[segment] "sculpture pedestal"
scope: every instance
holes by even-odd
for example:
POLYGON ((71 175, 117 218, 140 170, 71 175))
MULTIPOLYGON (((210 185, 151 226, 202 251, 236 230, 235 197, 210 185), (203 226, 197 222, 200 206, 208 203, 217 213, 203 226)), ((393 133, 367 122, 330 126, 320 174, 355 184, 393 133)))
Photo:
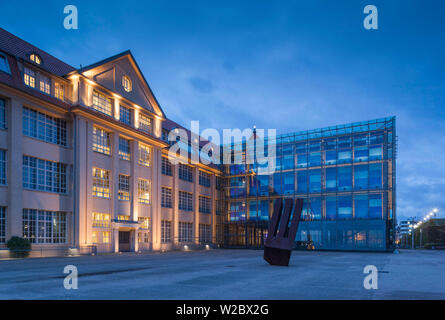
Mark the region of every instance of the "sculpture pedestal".
POLYGON ((264 260, 266 260, 269 264, 273 265, 284 266, 288 266, 290 259, 291 254, 291 250, 275 248, 271 247, 264 246, 264 260))

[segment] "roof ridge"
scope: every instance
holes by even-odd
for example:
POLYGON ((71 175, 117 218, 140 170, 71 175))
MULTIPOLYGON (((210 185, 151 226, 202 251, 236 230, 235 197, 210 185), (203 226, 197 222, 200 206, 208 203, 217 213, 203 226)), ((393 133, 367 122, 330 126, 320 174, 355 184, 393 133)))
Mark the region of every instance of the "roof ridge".
MULTIPOLYGON (((49 64, 57 64, 64 69, 70 69, 75 70, 76 68, 54 56, 46 51, 15 35, 0 26, 0 33, 1 35, 0 44, 4 44, 12 42, 20 42, 22 46, 20 47, 15 45, 14 47, 18 50, 23 50, 23 52, 16 51, 14 52, 11 48, 6 45, 1 45, 0 49, 8 53, 9 54, 23 59, 24 57, 19 54, 22 53, 31 53, 32 51, 39 55, 44 55, 45 57, 50 59, 49 64)), ((44 63, 43 67, 46 69, 44 63)))

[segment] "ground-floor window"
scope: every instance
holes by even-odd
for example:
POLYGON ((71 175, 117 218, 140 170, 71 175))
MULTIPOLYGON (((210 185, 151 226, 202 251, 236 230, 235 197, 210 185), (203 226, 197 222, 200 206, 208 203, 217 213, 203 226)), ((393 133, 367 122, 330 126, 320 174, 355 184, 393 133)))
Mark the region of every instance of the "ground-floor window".
POLYGON ((31 243, 66 243, 67 237, 67 230, 66 226, 67 214, 66 212, 31 209, 23 209, 22 225, 23 229, 23 237, 29 239, 31 243))
POLYGON ((0 243, 4 243, 6 240, 6 207, 0 207, 0 243))
POLYGON ((199 227, 199 239, 200 243, 211 243, 211 226, 208 224, 200 224, 199 227))
POLYGON ((110 243, 110 232, 108 231, 103 231, 102 234, 102 241, 105 245, 106 244, 110 243))
POLYGON ((138 242, 141 243, 149 243, 149 233, 147 232, 139 232, 138 235, 138 242))
POLYGON ((193 223, 181 222, 179 222, 179 242, 192 242, 193 240, 193 223))
POLYGON ((161 222, 161 243, 170 243, 171 241, 171 221, 163 220, 161 222))
POLYGON ((98 242, 97 235, 97 231, 93 231, 92 234, 92 242, 93 244, 97 244, 98 242))

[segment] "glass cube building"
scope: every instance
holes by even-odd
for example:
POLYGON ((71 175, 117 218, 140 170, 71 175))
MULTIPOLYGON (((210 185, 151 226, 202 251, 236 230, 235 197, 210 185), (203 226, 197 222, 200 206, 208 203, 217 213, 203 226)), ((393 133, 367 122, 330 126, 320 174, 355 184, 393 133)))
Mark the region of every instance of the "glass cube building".
MULTIPOLYGON (((390 251, 394 249, 396 214, 396 187, 395 178, 397 138, 395 132, 395 117, 380 119, 280 135, 276 139, 276 170, 273 174, 259 175, 257 164, 240 164, 224 165, 227 215, 224 224, 224 247, 262 247, 267 236, 268 221, 272 214, 274 201, 278 198, 304 198, 304 205, 296 238, 296 247, 307 248, 307 243, 312 248, 322 250, 390 251)), ((241 147, 245 156, 246 142, 241 147)))

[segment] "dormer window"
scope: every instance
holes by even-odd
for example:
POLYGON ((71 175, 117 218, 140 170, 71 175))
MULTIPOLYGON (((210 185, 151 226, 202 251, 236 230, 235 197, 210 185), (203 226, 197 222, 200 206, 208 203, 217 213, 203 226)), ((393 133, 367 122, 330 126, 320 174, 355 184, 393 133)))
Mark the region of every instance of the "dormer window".
POLYGON ((54 95, 56 98, 60 100, 64 100, 64 88, 61 84, 57 83, 55 83, 54 91, 54 95))
POLYGON ((41 59, 38 55, 33 53, 33 54, 30 55, 30 60, 35 63, 39 65, 40 65, 42 60, 41 59))
POLYGON ((122 85, 125 91, 130 92, 132 91, 132 85, 131 80, 128 76, 124 75, 122 78, 122 85))
POLYGON ((26 85, 31 87, 34 88, 35 88, 35 72, 32 70, 26 67, 24 67, 24 81, 26 85))
POLYGON ((0 71, 7 72, 5 73, 10 73, 8 62, 6 56, 4 56, 1 52, 0 55, 0 71))

